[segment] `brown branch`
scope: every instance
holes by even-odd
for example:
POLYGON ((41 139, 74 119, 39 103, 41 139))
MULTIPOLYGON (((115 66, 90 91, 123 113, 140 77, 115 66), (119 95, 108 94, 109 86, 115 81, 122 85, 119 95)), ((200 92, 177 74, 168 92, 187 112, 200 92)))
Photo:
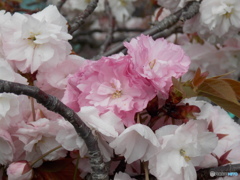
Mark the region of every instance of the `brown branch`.
POLYGON ((98 2, 98 0, 95 0, 91 1, 84 11, 78 16, 76 17, 75 22, 71 27, 70 31, 69 32, 70 34, 74 34, 72 33, 74 32, 85 23, 85 19, 90 15, 91 15, 97 6, 98 2))
POLYGON ((56 5, 59 11, 60 11, 62 7, 65 3, 67 0, 61 0, 56 4, 58 5, 56 5))
MULTIPOLYGON (((142 34, 153 36, 153 35, 166 29, 174 25, 179 21, 184 21, 191 18, 195 16, 199 11, 200 2, 196 1, 189 1, 186 6, 178 11, 165 18, 161 21, 157 23, 155 23, 154 27, 148 30, 143 32, 142 34)), ((122 42, 120 45, 116 46, 105 53, 104 52, 103 56, 109 56, 113 54, 117 53, 125 49, 125 48, 122 42)), ((126 39, 125 40, 124 42, 128 42, 134 37, 131 37, 126 39)), ((101 57, 95 57, 98 59, 101 57)))
MULTIPOLYGON (((81 36, 81 35, 85 36, 86 35, 90 35, 96 33, 105 33, 107 32, 102 29, 92 29, 92 30, 81 32, 83 31, 79 31, 79 33, 74 33, 74 37, 77 36, 81 36)), ((130 29, 126 28, 117 28, 112 31, 114 32, 142 32, 146 30, 147 29, 139 28, 128 28, 130 29)))
POLYGON ((49 110, 57 113, 61 115, 73 125, 77 133, 85 142, 88 148, 89 158, 90 156, 90 162, 92 170, 92 179, 95 180, 107 180, 108 178, 108 172, 107 172, 105 163, 103 161, 100 150, 99 149, 97 141, 97 138, 92 135, 91 129, 87 127, 76 113, 65 105, 59 100, 55 97, 47 94, 39 89, 38 87, 25 85, 18 83, 10 82, 2 80, 0 80, 0 93, 13 93, 19 95, 26 95, 32 97, 36 99, 38 103, 42 104, 44 106, 49 110))
POLYGON ((106 12, 108 15, 109 25, 108 32, 106 36, 106 38, 103 44, 100 49, 99 55, 101 56, 106 50, 108 46, 111 42, 113 38, 113 34, 114 30, 113 32, 114 26, 114 18, 112 14, 110 6, 108 0, 105 0, 104 3, 106 12))

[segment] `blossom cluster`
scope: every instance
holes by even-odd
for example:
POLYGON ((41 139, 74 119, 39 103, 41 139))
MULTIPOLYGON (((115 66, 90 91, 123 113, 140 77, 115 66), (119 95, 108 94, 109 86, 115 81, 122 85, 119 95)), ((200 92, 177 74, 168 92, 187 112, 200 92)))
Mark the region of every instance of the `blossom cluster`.
MULTIPOLYGON (((237 67, 237 57, 240 46, 237 38, 232 38, 238 43, 232 44, 233 40, 226 41, 217 47, 207 42, 192 41, 195 36, 190 37, 186 35, 178 36, 178 45, 174 44, 173 36, 168 39, 161 38, 154 40, 151 36, 141 35, 124 44, 127 50, 127 54, 119 53, 106 57, 102 57, 97 61, 85 59, 73 53, 69 41, 72 37, 68 32, 68 23, 53 4, 44 9, 31 15, 18 13, 11 14, 5 11, 0 11, 0 79, 36 86, 48 93, 57 97, 65 104, 76 112, 97 138, 99 148, 105 162, 109 162, 109 174, 114 176, 115 180, 130 180, 132 176, 143 174, 142 166, 158 179, 165 180, 177 179, 184 180, 192 180, 197 179, 197 170, 204 168, 240 163, 240 159, 238 154, 240 147, 240 125, 234 122, 225 110, 208 102, 194 98, 180 99, 178 103, 173 104, 171 91, 173 84, 172 78, 178 79, 192 77, 191 71, 196 71, 196 64, 201 64, 201 69, 210 70, 212 77, 220 71, 215 67, 220 65, 219 61, 224 62, 226 58, 231 60, 227 65, 222 65, 220 72, 225 73, 229 70, 237 67), (123 160, 126 164, 125 172, 114 172, 123 160), (171 114, 179 107, 186 109, 187 115, 177 114, 171 114), (209 58, 214 59, 210 63, 209 58)), ((70 159, 72 164, 78 168, 80 176, 84 178, 92 170, 87 162, 89 157, 87 147, 82 138, 78 136, 71 124, 59 115, 49 111, 30 97, 1 93, 0 101, 0 179, 4 179, 7 174, 9 180, 27 180, 37 176, 45 162, 70 159)), ((217 36, 221 36, 238 26, 235 18, 238 18, 238 1, 232 0, 230 4, 225 1, 203 0, 200 10, 200 15, 186 24, 200 22, 200 26, 215 32, 217 36), (205 13, 214 6, 225 19, 214 18, 207 21, 209 14, 205 13), (227 19, 231 19, 229 23, 223 21, 227 19)), ((117 14, 120 5, 126 7, 120 15, 116 14, 117 21, 121 21, 132 14, 134 9, 132 1, 115 1, 109 1, 113 12, 117 14)), ((184 6, 189 1, 164 1, 158 0, 157 3, 173 12, 184 6)), ((64 8, 78 7, 83 8, 88 4, 84 1, 78 1, 80 5, 74 5, 77 1, 69 0, 64 8)), ((100 1, 99 9, 103 8, 103 1, 100 1)), ((163 13, 158 18, 162 19, 163 13)), ((236 71, 235 76, 240 76, 236 71)))

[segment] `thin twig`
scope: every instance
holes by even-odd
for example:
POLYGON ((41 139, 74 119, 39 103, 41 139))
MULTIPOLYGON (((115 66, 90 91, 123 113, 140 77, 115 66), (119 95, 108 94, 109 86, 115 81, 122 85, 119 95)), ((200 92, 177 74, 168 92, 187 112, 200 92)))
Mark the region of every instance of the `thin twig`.
POLYGON ((65 3, 67 0, 61 0, 56 4, 58 5, 56 5, 59 11, 60 11, 62 7, 65 3))
MULTIPOLYGON (((84 35, 82 36, 89 35, 96 33, 105 33, 107 32, 102 29, 91 29, 93 30, 85 31, 79 31, 78 33, 74 33, 74 36, 79 36, 84 35)), ((142 32, 146 30, 147 29, 139 28, 117 28, 112 31, 114 32, 142 32)))
POLYGON ((92 179, 95 180, 107 180, 108 178, 108 173, 106 169, 106 166, 101 155, 101 153, 98 146, 97 139, 92 133, 90 128, 87 127, 76 113, 71 109, 65 105, 59 100, 55 97, 45 93, 45 92, 41 91, 38 87, 25 85, 18 83, 11 82, 2 80, 0 80, 0 93, 6 92, 7 93, 13 93, 18 95, 22 95, 23 94, 32 97, 36 99, 38 103, 42 104, 44 106, 49 110, 57 113, 61 115, 73 125, 77 133, 85 142, 88 148, 88 151, 90 159, 90 163, 92 170, 92 179))
POLYGON ((33 120, 35 123, 36 119, 36 116, 34 104, 34 98, 32 97, 30 97, 31 108, 33 120))
POLYGON ((85 23, 86 18, 93 13, 93 12, 97 6, 98 2, 98 0, 95 0, 91 1, 84 11, 78 16, 76 18, 74 23, 71 27, 70 31, 69 32, 70 34, 74 34, 72 33, 74 32, 85 23))
MULTIPOLYGON (((179 21, 184 21, 191 18, 195 16, 199 11, 200 2, 196 1, 189 1, 186 6, 178 11, 165 18, 161 21, 155 24, 154 27, 148 30, 143 32, 142 34, 153 36, 153 35, 166 29, 174 25, 179 21)), ((113 54, 117 53, 125 49, 123 43, 122 43, 117 46, 104 53, 103 56, 109 56, 113 54)), ((134 37, 131 37, 126 39, 125 40, 124 42, 128 42, 134 37)), ((95 57, 98 59, 101 57, 95 57)))
POLYGON ((109 24, 108 32, 106 36, 106 39, 100 49, 99 55, 101 56, 106 50, 108 46, 111 42, 113 38, 113 34, 114 30, 113 32, 114 26, 114 18, 112 14, 110 6, 108 0, 105 0, 104 3, 106 12, 108 16, 109 24))

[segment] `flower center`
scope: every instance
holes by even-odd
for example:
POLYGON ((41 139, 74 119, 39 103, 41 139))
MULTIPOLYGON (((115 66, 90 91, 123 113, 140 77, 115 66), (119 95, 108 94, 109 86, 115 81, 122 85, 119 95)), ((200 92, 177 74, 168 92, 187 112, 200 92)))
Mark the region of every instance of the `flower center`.
POLYGON ((34 33, 30 32, 30 36, 27 38, 28 40, 35 41, 36 40, 36 36, 40 34, 41 33, 34 33))
POLYGON ((186 162, 188 162, 192 159, 190 157, 186 155, 186 151, 182 149, 180 151, 180 155, 183 156, 186 162))
POLYGON ((121 6, 126 7, 127 5, 127 4, 126 0, 120 0, 121 6))
POLYGON ((228 12, 225 14, 223 15, 227 18, 230 18, 232 13, 233 12, 228 13, 228 12))
POLYGON ((152 68, 154 67, 156 63, 156 59, 155 59, 151 61, 150 60, 149 65, 150 69, 154 69, 152 68))
POLYGON ((112 99, 120 98, 122 94, 122 91, 116 90, 111 96, 112 99))

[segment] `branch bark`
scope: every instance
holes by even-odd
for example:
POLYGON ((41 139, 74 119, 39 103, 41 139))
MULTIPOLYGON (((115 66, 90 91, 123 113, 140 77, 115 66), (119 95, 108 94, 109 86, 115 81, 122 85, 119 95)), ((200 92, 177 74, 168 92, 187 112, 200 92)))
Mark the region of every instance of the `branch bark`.
MULTIPOLYGON (((179 21, 184 21, 189 19, 193 17, 199 12, 200 2, 196 1, 189 1, 185 7, 181 9, 176 12, 165 18, 160 22, 156 23, 153 28, 150 29, 143 32, 142 34, 147 35, 153 36, 153 35, 169 28, 176 24, 179 21)), ((113 54, 117 53, 125 49, 125 48, 122 42, 120 45, 116 46, 105 53, 104 52, 103 56, 109 56, 113 54)), ((126 39, 125 40, 124 42, 128 42, 135 37, 131 37, 126 39)), ((101 57, 96 57, 96 59, 99 59, 101 57)))
POLYGON ((98 2, 98 0, 94 0, 92 1, 91 1, 84 11, 80 15, 76 17, 75 22, 71 27, 70 31, 69 32, 70 34, 74 34, 72 33, 74 32, 81 26, 85 23, 85 19, 90 15, 91 15, 97 6, 98 2))
POLYGON ((77 133, 85 142, 87 146, 90 159, 90 163, 92 170, 92 180, 107 180, 108 178, 108 174, 106 166, 101 155, 100 148, 99 150, 97 139, 92 133, 90 128, 87 127, 76 113, 71 109, 65 105, 59 100, 55 97, 47 94, 39 89, 38 87, 25 85, 18 83, 1 80, 0 81, 0 93, 13 93, 17 95, 26 95, 35 98, 37 101, 39 103, 46 107, 49 110, 57 113, 61 115, 73 125, 77 133))

